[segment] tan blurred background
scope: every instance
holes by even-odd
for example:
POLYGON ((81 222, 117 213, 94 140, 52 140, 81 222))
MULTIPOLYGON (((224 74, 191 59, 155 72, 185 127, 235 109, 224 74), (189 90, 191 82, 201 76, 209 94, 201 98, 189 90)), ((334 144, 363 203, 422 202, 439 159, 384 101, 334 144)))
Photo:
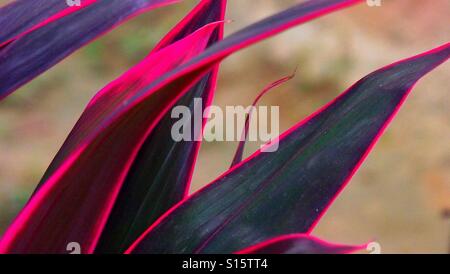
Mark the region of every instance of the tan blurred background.
MULTIPOLYGON (((285 130, 337 95, 354 82, 377 68, 447 42, 450 37, 450 0, 382 0, 382 7, 369 7, 365 4, 335 13, 298 27, 236 54, 224 61, 214 104, 221 106, 230 105, 248 105, 266 84, 291 73, 298 64, 299 69, 296 78, 265 97, 260 104, 281 106, 281 129, 285 130)), ((446 63, 422 80, 363 166, 315 229, 313 234, 331 241, 355 244, 375 240, 380 243, 383 253, 447 253, 449 247, 450 223, 443 218, 442 212, 450 207, 450 112, 449 87, 450 64, 446 63)), ((0 235, 27 200, 45 170, 89 100, 96 92, 146 55, 155 44, 197 1, 186 0, 182 3, 153 11, 132 20, 74 54, 0 103, 0 235)), ((194 177, 194 190, 214 179, 229 167, 236 144, 223 142, 203 143, 194 177)), ((293 0, 229 0, 227 18, 235 21, 227 26, 227 34, 298 2, 293 0)), ((249 144, 247 154, 255 150, 257 144, 249 144)), ((0 6, 11 1, 0 0, 0 6)))

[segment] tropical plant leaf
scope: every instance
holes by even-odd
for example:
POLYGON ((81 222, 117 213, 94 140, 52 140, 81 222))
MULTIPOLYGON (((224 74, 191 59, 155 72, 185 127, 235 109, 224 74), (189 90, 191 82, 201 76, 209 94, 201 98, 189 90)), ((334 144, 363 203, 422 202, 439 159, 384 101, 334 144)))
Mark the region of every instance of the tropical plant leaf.
POLYGON ((347 254, 366 249, 366 245, 356 246, 337 244, 329 243, 312 236, 305 234, 292 234, 278 237, 242 250, 235 253, 240 254, 347 254))
POLYGON ((50 21, 57 19, 57 14, 63 14, 62 11, 67 11, 64 13, 68 14, 87 6, 86 2, 81 6, 69 7, 65 1, 53 0, 39 1, 17 0, 0 8, 0 24, 2 28, 0 31, 0 45, 6 44, 35 28, 41 24, 45 24, 46 20, 50 19, 50 21))
MULTIPOLYGON (((171 135, 171 130, 175 121, 171 116, 170 110, 163 118, 147 139, 140 150, 127 176, 96 250, 97 253, 123 253, 145 230, 151 224, 167 210, 181 200, 188 194, 190 182, 198 153, 200 142, 196 141, 195 136, 201 135, 201 128, 196 128, 193 120, 191 120, 192 128, 197 132, 192 132, 191 141, 174 141, 171 135)), ((153 52, 165 47, 188 35, 207 24, 224 19, 226 0, 204 0, 181 22, 166 36, 153 52)), ((202 112, 211 103, 217 80, 218 66, 199 81, 192 89, 177 102, 175 106, 187 106, 193 114, 196 110, 202 112), (200 107, 195 105, 195 99, 201 99, 203 109, 194 109, 200 107)), ((221 39, 223 35, 223 26, 209 39, 211 44, 221 39)))
POLYGON ((332 202, 351 178, 394 116, 416 82, 423 76, 450 57, 450 42, 436 49, 391 65, 376 71, 362 79, 334 100, 280 136, 278 151, 271 153, 257 152, 221 176, 212 183, 172 208, 153 224, 126 253, 231 253, 281 235, 296 233, 309 233, 332 202))
POLYGON ((272 90, 277 87, 292 79, 296 75, 294 74, 284 77, 276 81, 271 83, 264 88, 257 96, 253 102, 251 106, 250 110, 247 114, 242 135, 240 140, 231 165, 231 168, 237 164, 242 161, 246 142, 248 139, 249 128, 250 124, 250 120, 255 107, 264 95, 272 90))
POLYGON ((102 128, 101 123, 109 119, 110 113, 127 102, 127 98, 165 71, 177 66, 202 50, 208 45, 210 37, 221 23, 212 23, 183 39, 150 55, 142 62, 100 91, 91 101, 53 161, 37 190, 0 243, 0 251, 46 253, 63 252, 69 240, 80 243, 84 252, 92 252, 108 217, 122 183, 131 164, 130 154, 136 155, 144 139, 139 141, 134 138, 143 137, 148 130, 155 127, 159 117, 167 107, 158 96, 154 96, 153 100, 141 108, 136 108, 121 120, 117 121, 109 128, 102 128), (91 141, 85 138, 96 131, 100 133, 91 141), (47 231, 53 232, 50 236, 47 231))
POLYGON ((63 252, 67 241, 76 241, 80 243, 85 254, 93 251, 127 173, 143 143, 167 111, 206 74, 225 57, 238 50, 299 24, 359 2, 361 0, 316 0, 302 3, 248 27, 211 46, 202 53, 192 58, 199 51, 208 44, 210 36, 199 36, 199 31, 193 34, 197 34, 196 39, 185 39, 158 51, 120 79, 113 82, 94 97, 50 167, 45 182, 24 208, 7 231, 0 243, 0 252, 63 252), (47 234, 51 229, 52 235, 47 234))
POLYGON ((56 0, 20 0, 12 3, 0 9, 0 22, 2 26, 0 33, 0 100, 12 92, 48 69, 75 51, 99 36, 107 32, 119 24, 140 13, 160 6, 175 3, 179 0, 145 0, 141 1, 129 0, 92 0, 82 1, 82 6, 67 7, 66 1, 56 0))

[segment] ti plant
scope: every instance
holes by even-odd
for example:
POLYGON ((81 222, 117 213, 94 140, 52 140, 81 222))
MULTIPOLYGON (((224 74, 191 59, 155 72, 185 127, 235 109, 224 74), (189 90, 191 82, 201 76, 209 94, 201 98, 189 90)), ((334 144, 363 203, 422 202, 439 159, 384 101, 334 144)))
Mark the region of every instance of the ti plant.
MULTIPOLYGON (((229 170, 199 191, 189 196, 189 188, 200 142, 174 142, 169 134, 173 122, 169 112, 175 105, 183 105, 193 109, 194 98, 201 98, 210 105, 214 94, 220 62, 229 55, 290 28, 364 1, 356 0, 312 0, 303 2, 223 38, 226 0, 203 0, 162 39, 146 58, 99 91, 89 103, 52 162, 29 200, 2 237, 0 244, 0 253, 65 253, 69 243, 78 243, 83 253, 349 253, 365 247, 330 244, 309 235, 329 206, 355 173, 419 79, 450 57, 450 43, 384 67, 364 77, 332 101, 278 137, 279 149, 271 154, 258 151, 242 160, 241 146, 229 170)), ((76 50, 131 17, 154 8, 178 2, 174 0, 84 0, 80 6, 69 7, 64 0, 17 0, 0 9, 0 99, 5 97, 76 50)))

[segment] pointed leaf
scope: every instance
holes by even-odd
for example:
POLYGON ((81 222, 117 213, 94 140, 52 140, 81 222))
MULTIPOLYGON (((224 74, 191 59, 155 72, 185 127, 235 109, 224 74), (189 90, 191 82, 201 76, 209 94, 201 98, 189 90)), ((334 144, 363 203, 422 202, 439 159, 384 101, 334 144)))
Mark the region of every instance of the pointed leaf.
POLYGON ((353 253, 357 251, 363 250, 367 247, 364 245, 358 246, 354 246, 338 244, 329 243, 314 237, 304 234, 292 234, 290 235, 281 236, 253 246, 237 252, 237 254, 346 254, 353 253))
POLYGON ((279 149, 272 153, 257 152, 187 199, 175 206, 154 223, 126 253, 231 253, 280 235, 295 233, 309 233, 314 226, 359 167, 384 130, 396 113, 415 83, 424 75, 450 57, 450 42, 436 49, 378 70, 362 79, 333 101, 279 137, 279 149))
POLYGON ((209 44, 209 39, 219 24, 212 23, 185 38, 156 52, 102 90, 93 98, 49 168, 39 188, 5 234, 0 244, 0 252, 29 252, 33 253, 44 252, 49 253, 64 252, 68 242, 77 242, 81 245, 83 253, 89 253, 93 251, 131 163, 130 154, 135 156, 146 136, 147 132, 154 128, 167 105, 162 103, 157 95, 147 105, 136 108, 125 117, 108 128, 102 128, 101 123, 111 119, 109 115, 118 107, 127 104, 127 96, 132 96, 135 92, 166 71, 182 63, 204 49, 209 44), (93 140, 86 140, 86 136, 99 132, 93 140))
POLYGON ((24 84, 45 71, 75 51, 99 36, 107 32, 119 24, 138 14, 150 9, 176 2, 178 0, 145 0, 141 1, 127 0, 91 0, 83 1, 81 6, 68 7, 65 0, 24 0, 15 2, 0 9, 0 23, 4 23, 5 27, 0 30, 0 100, 24 84))
POLYGON ((293 26, 356 3, 361 0, 316 0, 306 2, 254 24, 215 44, 195 58, 189 59, 207 45, 209 40, 198 32, 194 41, 184 39, 173 45, 158 51, 120 79, 112 83, 94 97, 50 167, 47 173, 46 181, 27 204, 7 231, 0 243, 0 252, 63 252, 67 240, 76 241, 82 244, 82 251, 88 253, 93 251, 127 173, 143 143, 164 115, 184 94, 225 57, 234 52, 287 29, 293 26), (54 232, 48 236, 48 231, 54 232))
POLYGON ((17 0, 5 6, 0 8, 0 24, 2 28, 0 31, 0 45, 8 43, 27 32, 51 18, 56 19, 56 15, 64 11, 69 14, 87 6, 86 0, 81 7, 75 6, 70 8, 67 4, 66 1, 52 0, 39 1, 17 0))
MULTIPOLYGON (((175 142, 171 135, 171 129, 176 120, 171 117, 171 111, 169 111, 146 140, 139 152, 129 172, 115 204, 96 250, 97 253, 123 253, 146 229, 150 225, 167 210, 185 197, 189 190, 189 186, 198 153, 200 142, 196 141, 185 141, 175 142)), ((211 22, 224 20, 226 0, 204 0, 178 25, 166 36, 153 52, 162 48, 191 33, 195 30, 211 22)), ((192 89, 177 102, 175 106, 187 106, 191 112, 198 111, 202 112, 211 102, 216 83, 218 69, 214 68, 212 72, 203 77, 192 89), (201 99, 203 103, 203 109, 195 110, 194 99, 201 99)), ((211 44, 222 38, 223 26, 219 31, 210 38, 211 44)), ((192 120, 192 128, 198 132, 193 132, 192 140, 201 133, 201 128, 196 129, 192 120)))
POLYGON ((259 101, 264 95, 280 85, 292 79, 295 75, 295 73, 293 74, 282 78, 270 84, 263 89, 258 95, 253 102, 251 106, 250 112, 247 114, 241 139, 240 141, 231 165, 231 168, 237 164, 242 161, 246 142, 248 138, 248 136, 250 121, 254 108, 258 103, 259 101))

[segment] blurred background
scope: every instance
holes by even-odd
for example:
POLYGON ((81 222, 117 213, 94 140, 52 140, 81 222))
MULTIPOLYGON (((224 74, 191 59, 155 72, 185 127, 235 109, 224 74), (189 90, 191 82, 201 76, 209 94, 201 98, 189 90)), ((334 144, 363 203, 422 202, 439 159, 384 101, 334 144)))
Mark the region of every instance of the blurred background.
MULTIPOLYGON (((269 83, 291 73, 298 66, 297 77, 264 97, 260 104, 280 106, 281 129, 284 131, 333 98, 362 77, 380 67, 447 42, 450 37, 450 0, 382 0, 382 7, 370 7, 364 4, 332 14, 296 28, 233 55, 223 62, 214 104, 223 107, 227 105, 249 105, 260 90, 269 83)), ((327 240, 357 245, 372 240, 379 242, 383 253, 448 253, 450 241, 450 221, 444 217, 444 210, 450 210, 450 111, 449 88, 450 65, 448 62, 423 79, 417 86, 396 118, 359 171, 312 233, 327 240)), ((0 235, 25 203, 89 100, 95 93, 145 56, 165 33, 181 19, 198 1, 186 0, 179 4, 155 10, 133 19, 74 54, 0 103, 0 235)), ((228 169, 237 143, 223 142, 203 143, 193 179, 193 192, 228 169)), ((225 26, 227 34, 301 1, 291 0, 229 0, 227 18, 235 21, 225 26)), ((257 148, 257 143, 247 146, 247 155, 257 148)), ((12 1, 0 0, 0 6, 12 1)))

